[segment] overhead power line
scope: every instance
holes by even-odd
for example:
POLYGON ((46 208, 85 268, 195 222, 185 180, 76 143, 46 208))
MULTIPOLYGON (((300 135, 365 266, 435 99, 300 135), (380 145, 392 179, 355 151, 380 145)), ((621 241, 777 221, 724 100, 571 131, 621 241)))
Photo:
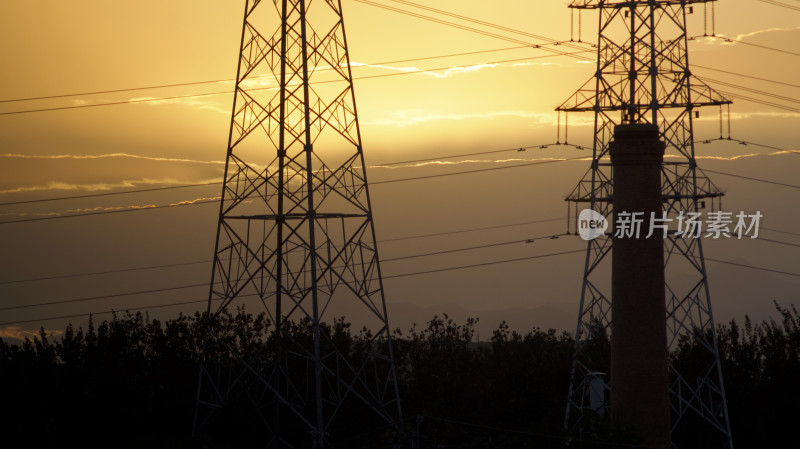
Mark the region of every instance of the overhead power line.
MULTIPOLYGON (((52 316, 43 318, 11 321, 0 323, 0 326, 40 322, 75 318, 88 317, 96 315, 106 315, 116 313, 116 309, 106 311, 74 314, 70 315, 52 316)), ((189 300, 185 301, 151 305, 124 309, 125 312, 148 310, 184 305, 203 303, 207 304, 209 300, 205 299, 203 300, 189 300)))
POLYGON ((150 192, 164 191, 196 187, 222 184, 222 181, 210 182, 178 185, 130 190, 115 192, 107 192, 79 195, 56 197, 29 200, 13 201, 0 203, 0 206, 16 205, 46 202, 66 200, 81 199, 101 197, 112 196, 127 194, 150 192))
POLYGON ((800 56, 800 53, 778 48, 757 44, 716 35, 697 35, 689 38, 689 40, 694 40, 698 38, 702 38, 719 39, 724 41, 730 43, 740 44, 768 50, 782 53, 787 54, 794 56, 800 56))
POLYGON ((9 103, 29 101, 34 101, 50 99, 57 99, 84 96, 99 95, 104 94, 130 92, 167 88, 182 87, 236 81, 232 79, 224 79, 200 81, 156 85, 122 88, 105 90, 89 91, 77 93, 59 94, 18 98, 4 99, 0 100, 0 103, 9 103))
POLYGON ((710 82, 733 88, 742 90, 759 95, 774 98, 779 100, 786 101, 796 103, 800 103, 800 99, 795 98, 782 95, 745 86, 740 85, 733 83, 712 79, 705 77, 701 78, 699 77, 702 81, 706 82, 710 81, 710 82))
MULTIPOLYGON (((208 287, 210 283, 202 283, 200 284, 193 284, 135 291, 120 293, 93 296, 63 300, 58 300, 11 306, 0 307, 0 311, 14 310, 73 303, 140 295, 187 289, 199 287, 208 287)), ((446 250, 424 253, 396 257, 382 260, 384 263, 389 262, 434 256, 489 248, 524 243, 530 243, 537 240, 556 239, 566 234, 545 235, 526 239, 516 239, 511 241, 507 241, 481 245, 463 247, 446 250)), ((414 275, 406 273, 406 274, 391 276, 383 276, 384 279, 414 275)), ((512 259, 508 261, 525 260, 529 259, 532 257, 527 257, 520 259, 512 259)), ((456 268, 447 268, 445 271, 451 270, 456 268)))
POLYGON ((740 77, 782 85, 792 87, 800 88, 800 84, 795 84, 754 76, 741 73, 714 68, 700 65, 696 64, 692 64, 692 68, 699 68, 712 71, 723 73, 740 77))
POLYGON ((431 175, 426 175, 413 177, 371 182, 370 185, 376 185, 417 180, 428 179, 459 175, 494 171, 508 169, 540 165, 561 162, 577 160, 586 158, 586 156, 579 156, 570 158, 531 162, 509 166, 484 168, 482 169, 469 170, 431 175))
POLYGON ((759 182, 776 185, 787 187, 800 189, 800 185, 789 184, 777 182, 765 179, 750 177, 742 175, 735 174, 723 172, 707 169, 703 169, 704 172, 717 174, 742 179, 759 182))
MULTIPOLYGON (((493 171, 581 159, 585 158, 581 157, 532 162, 507 166, 470 170, 381 181, 372 182, 371 185, 375 185, 452 176, 466 174, 493 171)), ((186 204, 162 205, 131 209, 122 209, 107 211, 99 211, 80 214, 56 216, 35 217, 12 220, 0 221, 0 225, 7 223, 14 223, 27 222, 96 215, 105 215, 120 212, 125 212, 202 204, 218 203, 218 200, 205 200, 186 204)), ((68 197, 62 197, 1 203, 0 206, 93 197, 117 195, 177 189, 220 184, 222 181, 214 182, 182 185, 159 188, 130 190, 121 192, 109 192, 68 197)), ((520 151, 535 148, 545 148, 556 145, 566 145, 561 143, 550 143, 552 144, 536 145, 462 154, 380 164, 377 166, 388 166, 413 163, 452 158, 520 151)), ((741 175, 705 169, 704 171, 717 174, 792 188, 800 188, 798 185, 784 183, 741 175)), ((748 141, 733 139, 709 139, 695 143, 707 143, 719 140, 736 142, 741 144, 758 146, 779 151, 793 152, 792 150, 748 141)), ((577 145, 565 144, 579 149, 584 149, 584 147, 577 145)))
MULTIPOLYGON (((0 100, 0 103, 5 103, 65 98, 73 97, 137 91, 190 86, 194 85, 213 84, 225 82, 235 82, 235 78, 222 79, 166 84, 160 84, 127 88, 122 88, 74 93, 9 99, 0 100)), ((533 47, 530 45, 519 45, 519 46, 494 49, 473 51, 407 59, 370 63, 362 65, 357 63, 351 67, 355 68, 410 62, 415 62, 428 60, 479 54, 506 51, 533 47)), ((320 68, 316 71, 329 70, 332 68, 320 68)))
MULTIPOLYGON (((487 168, 405 178, 372 182, 371 185, 375 185, 459 175, 499 170, 582 159, 585 157, 581 156, 572 158, 537 161, 509 166, 487 168)), ((155 205, 141 208, 121 209, 106 211, 100 211, 69 215, 23 218, 23 219, 0 221, 0 225, 7 223, 14 223, 27 222, 96 215, 104 215, 121 212, 125 212, 202 204, 218 203, 218 200, 204 200, 186 204, 155 205)), ((141 189, 118 192, 110 192, 73 196, 0 203, 0 206, 62 200, 96 197, 177 189, 221 184, 221 181, 215 182, 182 185, 159 188, 141 189)), ((526 150, 532 148, 544 148, 556 145, 569 145, 581 150, 585 148, 581 146, 568 144, 552 143, 548 144, 471 153, 381 164, 377 166, 388 166, 444 159, 526 150)), ((800 186, 741 175, 705 169, 704 171, 717 174, 793 188, 800 188, 800 186)), ((731 141, 747 145, 753 145, 780 151, 793 152, 783 148, 735 139, 708 139, 696 143, 707 143, 719 140, 731 141)))
MULTIPOLYGON (((445 177, 501 170, 541 165, 583 159, 586 157, 584 156, 570 158, 536 161, 527 163, 498 167, 494 167, 437 174, 387 180, 383 181, 371 182, 370 185, 376 185, 419 180, 445 177)), ((77 214, 26 218, 21 219, 0 221, 0 225, 6 224, 72 218, 99 215, 105 215, 117 213, 158 209, 173 207, 198 205, 201 204, 219 204, 219 200, 202 200, 197 202, 162 205, 157 205, 131 209, 119 209, 104 211, 100 211, 77 214)))
MULTIPOLYGON (((477 264, 467 265, 415 272, 388 276, 384 276, 383 279, 387 279, 414 276, 454 270, 466 269, 508 263, 551 257, 575 253, 583 253, 585 250, 573 250, 526 257, 522 258, 508 259, 477 264)), ((96 312, 68 315, 54 316, 34 319, 0 322, 0 326, 57 320, 115 313, 115 310, 96 312)), ((800 277, 800 273, 795 273, 761 267, 729 261, 707 258, 706 260, 735 266, 791 276, 800 277)), ((208 299, 175 302, 131 308, 126 308, 120 309, 128 312, 169 307, 181 305, 208 303, 208 299)), ((257 296, 255 295, 241 295, 244 296, 257 296)))
MULTIPOLYGON (((800 244, 798 244, 787 242, 776 240, 769 239, 761 237, 760 237, 756 240, 763 241, 764 241, 782 245, 796 247, 800 247, 800 244)), ((760 228, 763 229, 765 228, 760 228)))
POLYGON ((780 109, 792 112, 800 113, 800 108, 797 108, 776 103, 748 96, 738 93, 727 91, 718 90, 718 92, 728 97, 736 99, 740 99, 755 103, 780 109))
POLYGON ((0 307, 0 311, 14 310, 46 306, 92 301, 104 299, 109 299, 147 294, 157 293, 201 287, 208 287, 209 283, 196 284, 166 287, 162 288, 134 291, 128 292, 94 296, 77 298, 66 300, 58 300, 28 304, 0 307))
POLYGON ((564 251, 542 255, 532 256, 488 262, 437 269, 394 275, 384 276, 383 279, 389 279, 402 277, 413 276, 436 273, 470 268, 479 267, 502 264, 523 261, 555 256, 578 253, 585 253, 585 249, 578 249, 580 250, 564 251))
MULTIPOLYGON (((20 283, 34 282, 101 275, 165 268, 212 263, 214 261, 206 258, 205 260, 182 262, 166 264, 124 268, 100 271, 49 276, 23 279, 0 281, 0 285, 20 283)), ((567 219, 562 217, 513 223, 440 232, 436 233, 421 234, 378 240, 378 243, 384 243, 450 235, 498 229, 566 220, 567 219)), ((553 237, 551 236, 547 236, 524 240, 538 240, 553 237)), ((400 258, 395 258, 398 260, 412 257, 412 255, 400 258)), ((388 258, 381 261, 388 262, 388 258)))
POLYGON ((538 220, 507 224, 458 230, 427 234, 379 240, 379 243, 422 238, 435 237, 454 234, 497 229, 533 224, 566 220, 562 217, 560 218, 555 218, 538 220))
MULTIPOLYGON (((187 184, 152 188, 137 189, 113 192, 106 192, 80 195, 56 197, 28 200, 13 201, 7 202, 0 202, 0 206, 27 204, 45 202, 111 196, 180 189, 214 185, 221 185, 223 181, 215 181, 211 182, 187 184)), ((369 167, 386 167, 409 164, 474 156, 512 152, 523 152, 533 148, 544 149, 554 146, 566 146, 573 147, 578 150, 585 150, 583 146, 571 144, 563 142, 533 145, 496 150, 492 150, 453 155, 446 155, 421 159, 392 162, 375 164, 369 167)))
POLYGON ((558 45, 562 44, 570 48, 577 49, 584 48, 579 44, 585 44, 581 42, 576 43, 572 41, 566 42, 535 34, 525 31, 505 26, 459 14, 422 4, 404 0, 390 0, 390 1, 440 14, 478 24, 504 31, 513 33, 540 40, 558 45))
MULTIPOLYGON (((402 0, 391 0, 391 1, 426 10, 497 29, 545 41, 547 44, 535 44, 519 41, 513 41, 522 45, 506 48, 465 52, 426 57, 379 62, 365 65, 379 65, 435 59, 527 48, 543 48, 542 45, 564 46, 582 51, 575 53, 556 51, 556 55, 578 55, 589 51, 579 44, 571 41, 562 41, 477 19, 424 5, 402 0)), ((199 97, 230 94, 231 91, 137 99, 99 103, 3 112, 0 115, 40 112, 126 104, 143 103, 199 97)), ((236 81, 230 78, 224 79, 157 85, 66 94, 0 100, 0 103, 16 102, 34 100, 64 98, 69 97, 175 87, 236 81)), ((484 34, 482 31, 445 21, 364 0, 355 0, 367 4, 379 7, 425 20, 429 20, 484 34)), ((360 77, 354 77, 358 79, 387 77, 457 68, 467 66, 456 66, 360 77)), ((689 38, 703 37, 723 39, 727 42, 740 43, 796 55, 800 54, 783 50, 714 35, 706 35, 689 38)), ((800 86, 789 83, 744 75, 703 66, 695 65, 697 67, 794 87, 800 86)), ((494 64, 540 58, 534 57, 487 63, 494 64)), ((758 102, 761 104, 778 107, 772 103, 758 102)), ((324 67, 317 70, 327 70, 331 67, 324 67)), ((752 100, 743 96, 738 96, 746 100, 752 100)), ((762 93, 771 96, 776 94, 762 93)), ((539 56, 547 57, 552 55, 539 56)))
POLYGON ((780 2, 773 0, 758 0, 758 1, 772 5, 792 10, 796 11, 800 11, 800 6, 792 5, 780 2))
MULTIPOLYGON (((519 46, 496 49, 465 52, 425 57, 379 62, 365 65, 379 65, 437 59, 526 48, 543 48, 549 51, 555 51, 557 55, 571 56, 591 60, 591 58, 578 55, 587 51, 581 44, 571 41, 562 41, 458 14, 425 5, 403 0, 389 0, 391 1, 504 31, 536 39, 543 40, 547 44, 535 44, 511 39, 519 46), (582 51, 571 53, 545 48, 541 45, 563 46, 582 51)), ((0 103, 17 102, 35 100, 65 98, 69 97, 156 89, 236 81, 232 78, 224 79, 166 84, 75 93, 0 100, 0 103)), ((5 115, 62 110, 114 105, 152 102, 228 94, 232 93, 231 91, 126 100, 122 101, 44 108, 16 111, 0 112, 0 115, 5 115)), ((365 0, 354 0, 362 3, 418 18, 486 35, 486 32, 458 24, 365 0)), ((702 37, 721 39, 727 42, 753 46, 798 56, 800 53, 793 52, 715 35, 693 36, 690 40, 702 37)), ((800 86, 788 83, 740 74, 698 65, 693 66, 697 67, 794 87, 800 86)), ((449 67, 361 77, 354 77, 357 79, 404 75, 422 72, 443 70, 465 66, 449 67)), ((491 64, 524 60, 529 58, 522 58, 508 61, 486 63, 491 64)), ((493 37, 509 40, 505 37, 489 33, 493 37)), ((760 104, 775 106, 774 104, 760 102, 760 104)), ((331 67, 324 67, 317 70, 327 70, 331 67)), ((744 99, 755 101, 743 96, 739 96, 744 99)), ((775 94, 763 93, 767 95, 775 94)))
POLYGON ((171 268, 181 266, 185 266, 212 263, 212 260, 204 260, 200 261, 194 261, 155 265, 140 267, 133 267, 91 272, 69 274, 48 276, 33 278, 0 281, 0 285, 15 284, 19 283, 36 282, 92 276, 122 273, 164 268, 171 268))
MULTIPOLYGON (((405 15, 474 33, 522 45, 537 45, 523 40, 479 29, 429 16, 367 0, 355 0, 353 1, 405 15)), ((565 56, 569 56, 577 59, 591 61, 595 59, 588 57, 578 55, 580 54, 571 53, 546 47, 540 47, 544 50, 565 56)), ((467 21, 476 22, 483 22, 474 19, 440 10, 435 11, 467 21)), ((564 45, 573 48, 583 49, 584 47, 568 41, 562 41, 564 45)), ((425 9, 429 9, 426 6, 405 2, 406 4, 413 5, 425 9)), ((554 43, 559 41, 550 39, 548 43, 554 43)), ((488 25, 496 28, 499 26, 488 25)), ((487 21, 481 24, 488 24, 487 21)), ((432 11, 436 8, 430 8, 432 11)), ((506 30, 511 30, 507 27, 506 30)))
POLYGON ((178 95, 165 97, 151 98, 133 99, 110 102, 84 104, 65 106, 42 108, 12 111, 0 112, 0 116, 32 113, 54 111, 68 110, 90 108, 116 105, 133 104, 141 104, 153 102, 191 98, 196 98, 219 95, 233 94, 232 89, 231 91, 217 92, 198 94, 178 95))
POLYGON ((509 152, 523 152, 533 148, 544 149, 548 148, 551 146, 568 146, 573 147, 578 150, 582 150, 586 149, 584 146, 571 144, 564 142, 553 143, 538 145, 532 145, 499 150, 494 150, 453 155, 438 157, 434 157, 396 162, 376 164, 372 167, 384 167, 434 161, 473 156, 493 154, 509 152))
POLYGON ((761 230, 764 230, 779 233, 791 235, 800 236, 800 233, 782 230, 774 229, 775 228, 760 227, 761 230))
MULTIPOLYGON (((182 99, 203 97, 221 95, 230 95, 234 93, 234 90, 196 94, 179 95, 164 97, 134 99, 109 102, 42 108, 0 112, 0 116, 53 111, 67 110, 127 104, 135 104, 182 99)), ((590 50, 583 50, 581 51, 571 52, 510 59, 474 64, 444 67, 428 69, 418 69, 392 73, 352 77, 358 80, 381 78, 408 75, 454 69, 472 67, 478 65, 493 65, 533 60, 547 58, 555 56, 569 55, 576 56, 583 53, 590 52, 590 50)), ((265 87, 249 89, 250 92, 264 90, 276 90, 278 87, 265 87)), ((318 85, 339 82, 339 80, 329 80, 325 81, 318 81, 312 84, 318 85)))
POLYGON ((745 264, 735 262, 716 259, 705 257, 705 260, 711 261, 719 263, 747 268, 778 274, 800 277, 800 273, 795 273, 766 268, 745 264))
MULTIPOLYGON (((716 80, 705 77, 697 77, 707 84, 715 83, 724 86, 741 90, 760 96, 793 103, 800 103, 800 99, 795 98, 749 87, 729 82, 716 80)), ((799 107, 790 106, 758 98, 752 97, 736 92, 730 92, 718 90, 718 92, 730 97, 742 99, 760 104, 777 108, 793 112, 800 112, 799 107)))
POLYGON ((770 149, 782 152, 786 152, 792 154, 800 155, 800 151, 796 150, 792 150, 775 146, 774 145, 770 145, 737 139, 727 138, 715 138, 713 139, 708 139, 701 141, 695 141, 695 143, 704 143, 702 144, 710 143, 716 141, 726 141, 738 143, 738 144, 747 146, 748 145, 757 146, 763 148, 770 149))
MULTIPOLYGON (((59 275, 22 279, 0 281, 0 285, 43 281, 112 274, 166 268, 213 263, 210 259, 136 267, 132 267, 109 270, 59 275)), ((567 220, 563 217, 528 221, 481 227, 405 236, 379 240, 378 243, 386 243, 416 239, 445 236, 457 234, 499 229, 567 220)), ((487 247, 552 238, 556 238, 564 234, 553 235, 513 241, 466 248, 473 249, 487 247)), ((462 248, 460 249, 450 250, 422 255, 413 255, 386 259, 382 259, 382 263, 436 254, 441 254, 467 250, 462 248)), ((800 244, 793 243, 759 237, 757 240, 790 246, 800 247, 800 244)), ((763 227, 759 227, 762 230, 793 235, 800 235, 799 233, 763 227)))
POLYGON ((206 204, 215 204, 219 205, 219 200, 204 200, 195 202, 175 204, 153 205, 135 208, 107 210, 82 213, 70 215, 59 215, 39 217, 26 218, 11 220, 0 221, 0 225, 5 224, 30 222, 52 220, 71 218, 102 215, 149 210, 163 209, 166 208, 192 206, 206 204))
MULTIPOLYGON (((531 260, 557 256, 581 252, 585 250, 573 250, 511 259, 507 259, 481 263, 414 272, 381 277, 385 280, 388 279, 422 275, 446 271, 450 271, 480 267, 531 260)), ((0 325, 7 325, 28 323, 80 317, 92 315, 109 314, 115 311, 110 311, 86 313, 73 315, 64 315, 60 316, 35 319, 1 322, 0 325)), ((142 310, 153 308, 158 308, 196 303, 207 303, 208 299, 203 300, 193 300, 142 307, 120 309, 129 311, 142 310)), ((87 299, 78 299, 64 302, 75 302, 78 300, 89 300, 87 299)), ((177 287, 172 289, 184 288, 188 288, 188 285, 183 287, 177 287)), ((131 295, 136 293, 128 293, 124 295, 131 295)), ((112 297, 112 295, 107 295, 107 297, 112 297)))

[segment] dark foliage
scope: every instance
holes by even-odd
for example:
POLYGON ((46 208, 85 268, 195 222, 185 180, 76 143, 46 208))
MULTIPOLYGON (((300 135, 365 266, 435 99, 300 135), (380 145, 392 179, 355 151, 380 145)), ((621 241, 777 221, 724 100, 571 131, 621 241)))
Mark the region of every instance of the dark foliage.
POLYGON ((779 321, 771 319, 755 326, 747 317, 743 329, 733 320, 726 326, 720 326, 717 331, 727 393, 734 443, 739 448, 790 447, 799 444, 793 430, 800 421, 800 315, 794 305, 788 310, 775 305, 780 317, 779 321))
MULTIPOLYGON (((16 346, 0 339, 0 398, 2 406, 3 447, 70 447, 165 448, 196 447, 205 440, 191 441, 190 436, 203 331, 202 315, 181 316, 163 323, 141 314, 127 314, 77 331, 70 325, 58 339, 41 334, 16 346)), ((503 448, 560 448, 567 386, 574 341, 569 333, 534 329, 523 335, 501 324, 489 342, 474 342, 475 318, 460 325, 446 316, 432 318, 422 330, 415 326, 406 334, 395 332, 394 351, 405 418, 407 446, 417 430, 422 447, 503 448)), ((790 442, 792 426, 800 420, 800 315, 796 309, 777 308, 781 319, 755 324, 746 318, 743 327, 734 321, 717 329, 735 444, 739 449, 776 446, 790 442)), ((241 354, 252 354, 269 342, 270 324, 263 316, 241 312, 221 318, 215 332, 232 338, 241 354)), ((371 336, 367 330, 352 335, 349 324, 340 319, 326 327, 338 346, 353 354, 371 336)), ((600 367, 607 363, 608 339, 598 334, 587 351, 600 367)), ((697 342, 685 338, 673 354, 673 362, 690 365, 697 342)), ((595 447, 610 447, 623 439, 609 430, 595 447)), ((358 410, 348 410, 345 422, 360 432, 358 410)), ((297 338, 311 338, 307 323, 294 323, 297 338)))

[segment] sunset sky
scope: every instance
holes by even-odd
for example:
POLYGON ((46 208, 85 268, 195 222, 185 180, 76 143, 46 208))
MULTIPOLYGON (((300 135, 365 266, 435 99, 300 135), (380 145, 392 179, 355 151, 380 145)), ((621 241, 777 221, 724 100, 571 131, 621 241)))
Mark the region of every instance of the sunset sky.
MULTIPOLYGON (((490 266, 403 277, 390 276, 428 270, 584 249, 584 242, 575 236, 548 237, 565 231, 565 198, 589 166, 585 160, 424 180, 379 184, 385 180, 590 155, 567 145, 449 159, 450 155, 544 145, 557 141, 557 106, 593 75, 594 64, 522 45, 547 43, 510 29, 562 41, 570 40, 570 12, 565 1, 432 1, 423 4, 508 28, 501 30, 392 0, 342 0, 359 113, 375 218, 391 324, 403 329, 443 311, 459 318, 481 316, 482 339, 504 318, 519 330, 536 326, 574 330, 584 255, 577 253, 490 266), (444 255, 397 260, 401 256, 529 239, 536 240, 444 255), (506 37, 488 36, 382 8, 378 4, 506 37), (404 240, 400 238, 495 226, 502 228, 404 240), (429 158, 442 160, 380 167, 390 163, 429 158)), ((210 200, 220 195, 218 185, 162 192, 19 204, 6 203, 130 189, 219 181, 222 177, 244 1, 48 1, 0 3, 0 221, 210 200), (190 85, 90 94, 84 93, 186 83, 190 85), (33 112, 24 111, 101 104, 122 104, 33 112)), ((0 323, 33 320, 25 323, 0 324, 0 337, 20 337, 37 328, 62 329, 68 321, 85 326, 86 317, 38 321, 43 318, 102 312, 206 298, 218 210, 210 204, 74 218, 0 224, 0 323), (56 305, 8 309, 32 303, 111 296, 56 305), (186 265, 81 276, 75 275, 182 263, 186 265), (138 295, 112 296, 144 290, 166 290, 138 295)), ((731 138, 764 145, 717 142, 697 145, 700 168, 795 185, 790 187, 710 174, 726 194, 723 210, 763 212, 763 237, 776 242, 727 240, 706 243, 706 257, 798 274, 798 170, 800 159, 798 138, 800 119, 800 12, 752 0, 720 0, 715 7, 715 38, 698 38, 689 43, 693 72, 731 99, 731 138), (741 96, 783 106, 759 104, 741 96)), ((799 303, 800 277, 709 262, 710 289, 718 320, 768 317, 774 299, 784 306, 799 303)), ((569 142, 590 147, 593 117, 589 114, 569 115, 569 142)), ((709 107, 695 122, 696 140, 719 138, 720 111, 709 107)), ((596 42, 597 11, 582 12, 582 41, 596 42)), ((689 19, 690 36, 704 34, 703 5, 697 5, 689 19)), ((156 309, 151 314, 166 318, 202 308, 202 304, 156 309)), ((578 13, 574 13, 573 39, 578 40, 578 13)))

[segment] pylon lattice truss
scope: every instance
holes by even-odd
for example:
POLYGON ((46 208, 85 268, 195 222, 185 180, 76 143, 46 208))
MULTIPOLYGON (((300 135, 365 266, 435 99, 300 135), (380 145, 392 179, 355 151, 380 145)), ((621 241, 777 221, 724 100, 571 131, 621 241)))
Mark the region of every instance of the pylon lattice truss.
MULTIPOLYGON (((209 304, 209 315, 195 419, 195 434, 224 439, 230 445, 245 428, 255 429, 255 436, 242 436, 241 447, 333 447, 345 437, 352 437, 353 429, 396 428, 400 420, 400 408, 383 291, 341 7, 339 1, 246 0, 209 304), (264 337, 256 347, 243 347, 242 340, 225 328, 227 311, 247 305, 249 311, 266 312, 264 337), (342 347, 339 337, 348 331, 342 322, 333 320, 346 314, 370 330, 361 332, 354 347, 342 347), (337 429, 350 429, 346 436, 337 429)), ((357 447, 358 442, 350 441, 347 447, 357 447)))
MULTIPOLYGON (((567 112, 595 112, 592 165, 567 200, 575 203, 575 211, 582 204, 610 218, 613 214, 611 165, 607 154, 615 125, 622 123, 647 123, 659 125, 661 139, 666 143, 666 156, 662 168, 662 196, 665 212, 672 218, 682 211, 693 212, 719 201, 722 194, 696 165, 692 115, 702 106, 717 106, 731 103, 692 75, 688 61, 686 19, 694 6, 711 0, 664 0, 622 1, 574 0, 569 8, 598 10, 599 26, 595 76, 564 102, 557 110, 567 112)), ((699 418, 719 447, 732 447, 727 409, 701 242, 699 238, 681 238, 671 235, 665 241, 665 256, 668 342, 673 350, 682 336, 692 336, 703 352, 698 357, 702 366, 697 372, 689 372, 673 364, 670 369, 673 447, 681 447, 687 437, 682 436, 688 421, 699 418)), ((589 406, 588 387, 597 380, 597 372, 608 372, 608 366, 600 366, 590 357, 589 338, 599 332, 611 333, 610 256, 612 238, 596 238, 588 243, 579 312, 575 351, 565 424, 571 433, 588 427, 588 415, 606 412, 589 406)))

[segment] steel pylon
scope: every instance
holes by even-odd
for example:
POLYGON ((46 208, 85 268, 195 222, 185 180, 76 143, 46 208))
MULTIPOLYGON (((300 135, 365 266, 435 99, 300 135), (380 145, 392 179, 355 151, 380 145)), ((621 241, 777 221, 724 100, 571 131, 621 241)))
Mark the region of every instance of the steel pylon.
POLYGON ((291 448, 361 447, 357 434, 389 435, 399 427, 401 414, 385 300, 383 290, 341 5, 340 1, 246 0, 228 145, 194 423, 194 435, 213 446, 291 448), (247 306, 247 311, 266 314, 266 322, 232 324, 229 312, 247 306), (351 341, 347 325, 340 318, 346 316, 364 327, 351 341))
MULTIPOLYGON (((664 212, 674 218, 681 212, 695 212, 718 205, 722 194, 696 165, 692 120, 701 106, 719 106, 730 102, 692 75, 689 64, 686 18, 696 6, 712 0, 640 0, 626 1, 574 0, 568 7, 583 10, 598 10, 597 64, 595 75, 556 110, 566 112, 594 112, 593 160, 589 169, 567 200, 573 203, 574 211, 589 207, 611 220, 613 210, 611 165, 607 154, 615 125, 622 123, 647 123, 659 125, 660 139, 666 143, 666 155, 662 168, 662 195, 664 212)), ((672 412, 672 446, 678 448, 694 447, 698 442, 703 447, 733 448, 701 239, 676 236, 673 231, 665 240, 665 257, 667 341, 671 350, 687 338, 696 343, 698 352, 692 366, 670 365, 670 401, 672 412)), ((601 364, 592 345, 595 337, 610 334, 611 314, 610 269, 611 235, 588 241, 580 302, 574 355, 565 418, 565 429, 573 435, 589 431, 597 424, 597 419, 608 415, 608 365, 601 364)))

